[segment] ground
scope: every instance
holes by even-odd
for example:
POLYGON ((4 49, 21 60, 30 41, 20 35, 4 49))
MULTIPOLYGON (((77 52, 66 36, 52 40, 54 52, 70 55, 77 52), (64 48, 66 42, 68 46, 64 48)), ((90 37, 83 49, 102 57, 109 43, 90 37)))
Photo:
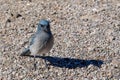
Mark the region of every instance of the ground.
POLYGON ((120 80, 120 0, 0 0, 0 79, 3 80, 120 80), (50 21, 51 30, 54 36, 54 45, 51 51, 45 55, 38 55, 36 59, 37 63, 36 66, 36 70, 34 70, 34 61, 33 57, 28 56, 22 57, 20 55, 24 48, 28 46, 29 39, 36 29, 38 22, 42 19, 46 19, 50 21), (48 66, 45 66, 45 60, 47 60, 48 66))

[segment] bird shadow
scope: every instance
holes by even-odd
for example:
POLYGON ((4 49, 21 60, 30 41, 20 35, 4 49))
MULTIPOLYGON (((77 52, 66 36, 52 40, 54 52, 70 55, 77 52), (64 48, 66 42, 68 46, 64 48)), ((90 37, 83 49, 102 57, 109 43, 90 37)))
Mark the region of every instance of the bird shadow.
MULTIPOLYGON (((90 65, 96 66, 96 67, 100 68, 103 63, 103 61, 101 60, 86 60, 71 58, 63 58, 59 57, 45 56, 36 56, 36 58, 41 58, 49 62, 49 66, 50 65, 57 67, 64 68, 74 69, 78 67, 80 68, 84 67, 88 67, 90 65)), ((34 56, 29 56, 32 57, 34 56)))

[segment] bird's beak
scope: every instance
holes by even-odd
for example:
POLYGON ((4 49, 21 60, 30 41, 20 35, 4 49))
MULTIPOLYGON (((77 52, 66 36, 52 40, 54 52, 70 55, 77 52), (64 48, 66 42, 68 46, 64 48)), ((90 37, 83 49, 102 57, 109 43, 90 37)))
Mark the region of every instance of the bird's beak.
POLYGON ((46 32, 48 32, 48 30, 43 30, 46 32))
POLYGON ((46 32, 48 32, 48 30, 46 26, 44 30, 46 32))

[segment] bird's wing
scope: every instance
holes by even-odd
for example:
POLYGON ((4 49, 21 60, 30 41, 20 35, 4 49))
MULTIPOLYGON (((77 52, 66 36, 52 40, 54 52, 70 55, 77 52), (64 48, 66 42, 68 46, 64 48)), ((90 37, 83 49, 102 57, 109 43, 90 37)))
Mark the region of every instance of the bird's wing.
POLYGON ((31 46, 33 44, 36 37, 40 31, 39 30, 33 34, 30 38, 29 42, 29 46, 31 46))
POLYGON ((36 34, 33 34, 30 38, 29 42, 29 46, 31 46, 34 42, 34 40, 36 36, 36 34))

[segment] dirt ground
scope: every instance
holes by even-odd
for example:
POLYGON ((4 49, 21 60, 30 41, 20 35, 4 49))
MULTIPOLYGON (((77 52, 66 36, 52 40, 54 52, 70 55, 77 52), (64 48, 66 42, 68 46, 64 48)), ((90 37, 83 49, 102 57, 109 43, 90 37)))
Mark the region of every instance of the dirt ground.
POLYGON ((120 0, 0 0, 0 80, 120 80, 120 0), (29 39, 36 30, 37 24, 41 19, 45 19, 50 20, 51 24, 51 30, 54 36, 55 42, 54 40, 54 45, 51 51, 45 55, 40 55, 36 57, 37 64, 37 68, 35 72, 34 68, 34 61, 32 56, 30 57, 26 56, 22 58, 20 55, 24 48, 28 46, 29 39), (45 66, 45 61, 47 59, 48 67, 45 66))

